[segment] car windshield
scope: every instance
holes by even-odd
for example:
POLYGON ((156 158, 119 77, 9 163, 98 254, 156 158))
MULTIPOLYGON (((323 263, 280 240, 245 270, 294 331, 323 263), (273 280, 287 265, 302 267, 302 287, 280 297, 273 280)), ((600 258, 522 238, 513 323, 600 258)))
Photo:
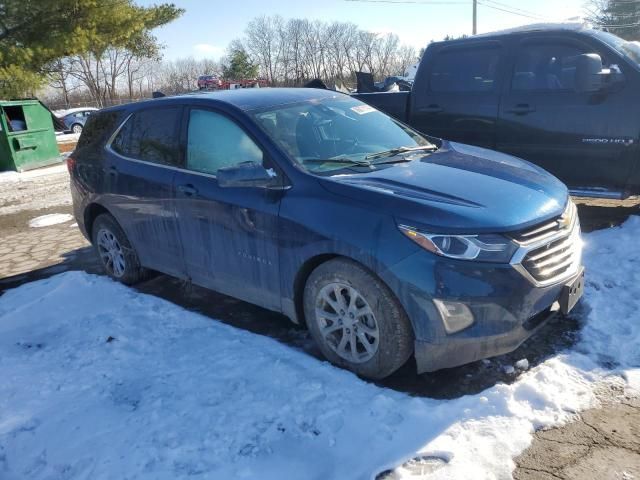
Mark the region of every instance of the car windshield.
POLYGON ((636 41, 627 41, 611 33, 597 30, 593 30, 593 35, 601 40, 624 56, 638 68, 640 69, 640 42, 636 41))
POLYGON ((434 146, 423 136, 370 106, 347 96, 340 96, 322 101, 308 102, 278 106, 267 110, 255 111, 253 115, 257 122, 291 158, 305 169, 315 173, 320 173, 336 171, 341 169, 363 167, 369 169, 384 163, 391 163, 396 155, 415 153, 419 150, 435 150, 434 146))

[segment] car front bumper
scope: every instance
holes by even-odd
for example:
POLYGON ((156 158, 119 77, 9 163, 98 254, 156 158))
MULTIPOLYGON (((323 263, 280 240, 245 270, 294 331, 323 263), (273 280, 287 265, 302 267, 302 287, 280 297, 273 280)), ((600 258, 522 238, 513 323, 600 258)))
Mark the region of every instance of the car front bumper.
POLYGON ((515 350, 550 320, 559 314, 559 306, 556 301, 552 306, 505 333, 501 334, 483 337, 459 338, 452 338, 440 343, 434 343, 418 340, 414 341, 414 352, 418 373, 431 372, 446 368, 450 368, 508 353, 515 350))
POLYGON ((399 299, 411 321, 415 335, 415 357, 419 373, 454 367, 482 359, 493 357, 513 351, 542 327, 547 321, 560 313, 561 302, 566 306, 567 287, 583 276, 583 268, 557 284, 542 286, 534 285, 512 265, 449 260, 424 252, 417 252, 385 272, 381 275, 399 299), (447 333, 441 314, 435 306, 432 299, 437 299, 464 304, 473 313, 474 321, 471 326, 455 333, 447 333))

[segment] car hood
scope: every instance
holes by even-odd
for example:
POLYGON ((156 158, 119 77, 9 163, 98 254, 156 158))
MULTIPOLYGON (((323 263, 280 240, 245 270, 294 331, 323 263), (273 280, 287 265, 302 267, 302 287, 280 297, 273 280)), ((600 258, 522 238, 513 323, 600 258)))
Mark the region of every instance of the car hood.
POLYGON ((444 141, 441 148, 432 154, 416 153, 413 161, 395 164, 371 172, 335 175, 321 179, 324 187, 333 192, 387 211, 400 222, 409 222, 418 227, 422 226, 436 232, 504 232, 522 229, 561 214, 567 202, 568 194, 566 186, 546 171, 530 163, 508 155, 477 147, 444 141))

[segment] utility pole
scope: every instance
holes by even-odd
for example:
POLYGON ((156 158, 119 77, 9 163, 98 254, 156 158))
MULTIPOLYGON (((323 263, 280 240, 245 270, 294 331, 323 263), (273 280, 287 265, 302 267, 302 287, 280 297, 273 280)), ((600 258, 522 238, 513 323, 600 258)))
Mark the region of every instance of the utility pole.
POLYGON ((472 34, 475 35, 477 34, 477 0, 473 0, 473 25, 472 34))

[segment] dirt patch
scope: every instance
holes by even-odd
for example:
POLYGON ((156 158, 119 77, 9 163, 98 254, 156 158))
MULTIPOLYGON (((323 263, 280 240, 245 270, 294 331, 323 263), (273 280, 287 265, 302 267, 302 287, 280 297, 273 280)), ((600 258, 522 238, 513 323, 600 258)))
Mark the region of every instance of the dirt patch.
POLYGON ((575 197, 574 200, 578 207, 581 226, 584 232, 588 232, 600 229, 610 228, 624 223, 630 215, 636 215, 640 214, 640 197, 634 197, 624 200, 616 200, 594 199, 579 197, 575 197))
POLYGON ((560 428, 540 431, 535 434, 531 447, 516 459, 517 467, 513 474, 516 480, 576 479, 587 480, 627 480, 640 479, 640 399, 629 396, 624 396, 616 401, 608 402, 602 408, 589 410, 582 413, 576 421, 560 428))

